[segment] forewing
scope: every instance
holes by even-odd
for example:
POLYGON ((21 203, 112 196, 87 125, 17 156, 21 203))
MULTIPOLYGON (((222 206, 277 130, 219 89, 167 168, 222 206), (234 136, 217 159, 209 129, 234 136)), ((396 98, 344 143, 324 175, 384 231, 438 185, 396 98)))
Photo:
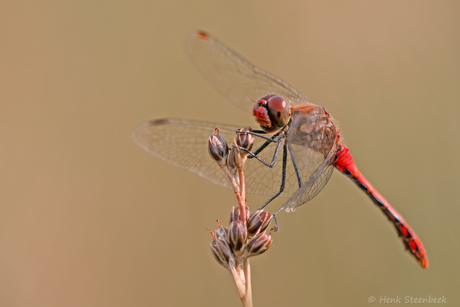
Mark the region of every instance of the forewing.
POLYGON ((283 97, 293 105, 303 103, 308 103, 308 98, 287 82, 272 74, 256 66, 224 44, 216 38, 206 33, 198 31, 191 34, 186 40, 185 44, 186 50, 191 60, 195 65, 197 69, 209 83, 215 87, 224 97, 236 105, 246 110, 250 110, 258 99, 267 94, 272 93, 283 97))
POLYGON ((237 128, 225 125, 205 122, 182 119, 171 119, 166 119, 154 120, 143 123, 133 131, 132 136, 135 142, 143 149, 157 157, 177 166, 184 168, 218 184, 227 187, 231 187, 228 179, 216 163, 210 156, 207 150, 207 140, 217 126, 220 128, 220 134, 227 134, 234 133, 237 128))
MULTIPOLYGON (((137 127, 132 134, 134 141, 142 148, 153 155, 170 163, 195 173, 219 185, 231 188, 229 180, 217 164, 209 155, 206 144, 209 137, 217 126, 220 130, 219 134, 225 138, 230 149, 238 129, 243 127, 192 120, 182 119, 161 119, 146 122, 137 127)), ((247 192, 254 194, 273 195, 275 190, 279 190, 279 186, 281 179, 281 162, 277 161, 273 169, 267 167, 255 159, 249 159, 245 164, 246 188, 247 192)), ((273 155, 275 144, 270 144, 261 156, 270 159, 273 155)), ((260 146, 265 140, 256 137, 254 147, 260 146)))

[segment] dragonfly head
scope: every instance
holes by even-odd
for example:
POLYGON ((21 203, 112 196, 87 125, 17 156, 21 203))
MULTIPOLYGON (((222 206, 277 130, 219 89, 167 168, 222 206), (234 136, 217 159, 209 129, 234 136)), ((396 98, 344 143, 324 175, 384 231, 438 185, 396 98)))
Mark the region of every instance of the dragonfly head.
POLYGON ((268 94, 259 99, 259 100, 253 109, 253 115, 255 116, 256 120, 264 131, 269 132, 273 132, 283 127, 288 123, 290 116, 290 110, 289 105, 283 97, 277 96, 273 94, 268 94))

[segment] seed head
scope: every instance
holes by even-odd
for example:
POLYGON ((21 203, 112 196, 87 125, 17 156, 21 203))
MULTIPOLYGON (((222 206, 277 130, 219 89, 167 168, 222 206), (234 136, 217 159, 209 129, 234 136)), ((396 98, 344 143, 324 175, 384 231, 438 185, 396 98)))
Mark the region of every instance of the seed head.
POLYGON ((215 232, 215 236, 218 237, 223 238, 221 239, 227 240, 228 236, 228 228, 224 226, 220 226, 215 232))
POLYGON ((237 146, 235 139, 232 141, 234 142, 229 155, 228 162, 229 167, 232 171, 232 172, 236 173, 236 169, 241 168, 243 164, 242 157, 242 156, 244 152, 240 150, 237 146))
POLYGON ((230 247, 236 255, 241 255, 247 239, 247 229, 242 221, 238 220, 234 220, 236 221, 231 222, 229 227, 228 238, 228 242, 230 247))
POLYGON ((210 249, 216 260, 219 263, 226 268, 228 268, 229 262, 233 261, 233 256, 230 248, 226 240, 221 237, 215 237, 210 245, 210 249))
POLYGON ((262 210, 258 210, 251 215, 248 220, 248 226, 247 224, 248 232, 251 235, 255 235, 257 234, 265 231, 269 225, 273 217, 269 211, 262 210))
MULTIPOLYGON (((234 207, 233 205, 229 218, 229 224, 236 220, 244 221, 243 220, 241 216, 240 209, 239 205, 235 205, 234 207)), ((246 206, 246 213, 249 214, 249 207, 246 206)))
POLYGON ((219 165, 224 164, 226 163, 226 159, 228 154, 228 146, 226 140, 220 135, 219 134, 219 130, 220 129, 216 128, 213 133, 208 139, 207 145, 209 154, 219 165))
POLYGON ((234 176, 236 175, 237 171, 236 156, 234 155, 238 154, 237 151, 238 149, 234 147, 232 147, 228 156, 227 163, 228 168, 234 176))
POLYGON ((247 132, 251 132, 251 128, 247 128, 243 129, 240 129, 238 133, 237 131, 237 137, 236 142, 237 140, 237 145, 250 151, 251 150, 254 143, 254 137, 250 134, 247 132))
POLYGON ((269 248, 272 242, 272 240, 271 235, 264 233, 259 233, 259 234, 252 238, 251 240, 246 247, 245 252, 246 259, 247 258, 261 254, 264 253, 269 248))

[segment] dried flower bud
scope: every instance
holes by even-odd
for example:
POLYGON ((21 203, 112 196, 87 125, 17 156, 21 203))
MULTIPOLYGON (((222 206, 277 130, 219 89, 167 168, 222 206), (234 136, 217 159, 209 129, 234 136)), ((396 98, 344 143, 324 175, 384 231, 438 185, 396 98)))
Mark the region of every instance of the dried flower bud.
POLYGON ((248 227, 248 233, 251 235, 255 235, 257 234, 265 231, 269 225, 273 217, 271 213, 268 211, 262 210, 258 210, 252 214, 248 220, 247 229, 248 227))
POLYGON ((227 240, 228 236, 228 228, 224 226, 220 226, 215 232, 215 236, 222 239, 227 240))
POLYGON ((254 137, 250 134, 246 132, 252 132, 251 128, 246 128, 244 129, 240 129, 237 133, 237 137, 236 142, 237 140, 237 145, 248 150, 251 150, 254 143, 254 137))
POLYGON ((231 222, 229 227, 228 238, 228 242, 234 253, 238 255, 242 253, 247 239, 247 230, 244 223, 243 222, 239 220, 234 220, 236 221, 231 222))
POLYGON ((230 169, 235 170, 238 168, 241 168, 243 164, 242 159, 242 155, 241 157, 242 152, 241 151, 237 146, 235 139, 233 141, 233 145, 230 152, 228 162, 230 169))
MULTIPOLYGON (((229 218, 229 223, 230 225, 233 221, 240 220, 238 221, 243 221, 241 216, 240 209, 239 205, 235 205, 234 207, 233 205, 229 218)), ((249 208, 250 207, 246 206, 246 214, 249 214, 249 208)))
POLYGON ((260 233, 253 238, 251 240, 246 247, 245 252, 246 258, 262 254, 263 253, 269 248, 272 242, 272 240, 271 235, 264 233, 260 233))
POLYGON ((220 237, 216 237, 212 242, 210 245, 211 251, 215 258, 218 263, 219 263, 226 268, 228 268, 229 262, 231 262, 233 256, 230 248, 227 242, 227 241, 220 237))
POLYGON ((207 145, 209 153, 214 160, 220 165, 221 164, 225 164, 228 153, 228 146, 226 141, 223 137, 219 135, 219 130, 217 127, 214 131, 213 135, 210 136, 208 140, 207 145))
POLYGON ((228 156, 228 162, 227 164, 228 168, 235 177, 237 170, 236 157, 237 153, 238 155, 240 154, 236 151, 240 149, 238 149, 234 147, 232 147, 228 156))
POLYGON ((236 220, 241 220, 240 212, 239 207, 239 205, 236 205, 232 207, 231 212, 229 218, 229 224, 236 220))

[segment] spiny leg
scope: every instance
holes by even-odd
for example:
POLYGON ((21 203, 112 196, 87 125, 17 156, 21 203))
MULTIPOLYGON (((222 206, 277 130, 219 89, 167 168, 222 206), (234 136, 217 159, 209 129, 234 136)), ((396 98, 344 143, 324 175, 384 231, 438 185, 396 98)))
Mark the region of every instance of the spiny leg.
POLYGON ((291 144, 289 142, 288 147, 291 157, 292 163, 295 171, 298 182, 299 188, 303 187, 302 186, 302 180, 301 176, 296 160, 291 144))
POLYGON ((257 210, 259 210, 263 209, 265 207, 273 200, 277 197, 284 191, 285 187, 286 172, 287 158, 287 145, 285 140, 283 148, 283 155, 282 174, 282 178, 280 188, 280 190, 273 196, 262 206, 257 210))
MULTIPOLYGON (((271 168, 273 167, 275 163, 281 146, 281 142, 285 136, 281 131, 269 138, 262 136, 261 135, 249 132, 244 132, 267 140, 257 149, 253 152, 245 148, 239 147, 241 146, 235 146, 239 149, 248 153, 248 158, 255 158, 266 166, 271 168), (271 162, 269 163, 266 162, 258 156, 259 153, 269 145, 273 143, 277 143, 271 162)), ((241 133, 238 130, 237 133, 241 133)))

